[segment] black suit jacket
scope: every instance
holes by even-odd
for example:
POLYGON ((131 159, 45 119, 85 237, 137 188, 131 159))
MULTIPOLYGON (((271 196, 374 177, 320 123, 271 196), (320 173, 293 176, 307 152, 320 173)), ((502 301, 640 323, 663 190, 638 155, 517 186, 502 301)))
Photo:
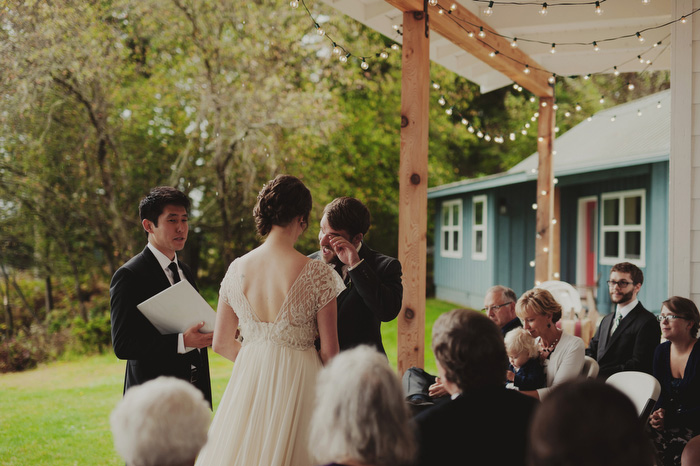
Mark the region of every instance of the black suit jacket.
POLYGON ((603 318, 585 353, 597 360, 600 367, 598 377, 606 378, 615 373, 623 371, 641 371, 651 374, 655 349, 659 345, 661 336, 660 327, 658 322, 653 314, 644 308, 640 301, 621 322, 611 337, 610 330, 615 317, 615 311, 603 318))
POLYGON ((521 466, 525 465, 528 424, 537 404, 535 399, 501 386, 495 386, 476 389, 461 395, 454 400, 433 407, 416 415, 415 420, 419 451, 417 466, 450 466, 481 465, 485 464, 494 465, 521 466), (481 461, 488 457, 488 461, 481 461))
MULTIPOLYGON (((127 359, 124 390, 160 376, 172 376, 190 381, 191 366, 196 365, 198 372, 198 380, 194 385, 200 389, 211 405, 212 401, 207 349, 178 354, 178 334, 170 334, 162 335, 137 308, 138 304, 171 286, 168 278, 150 249, 146 247, 142 252, 134 257, 116 271, 111 281, 110 292, 112 339, 113 348, 118 359, 127 359)), ((194 277, 186 263, 178 262, 188 281, 196 288, 194 277)))
MULTIPOLYGON (((364 344, 373 346, 379 351, 385 354, 380 331, 381 321, 387 322, 396 318, 401 309, 403 291, 401 263, 396 259, 371 250, 364 242, 357 255, 364 261, 348 273, 350 281, 346 281, 347 288, 337 297, 338 319, 338 334, 340 351, 364 344)), ((322 258, 319 251, 308 256, 314 258, 322 258)))

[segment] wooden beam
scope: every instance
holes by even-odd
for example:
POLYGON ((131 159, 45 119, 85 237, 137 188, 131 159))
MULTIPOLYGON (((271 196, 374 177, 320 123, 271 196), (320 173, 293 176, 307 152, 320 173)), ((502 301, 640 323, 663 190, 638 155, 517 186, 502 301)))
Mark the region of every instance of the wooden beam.
MULTIPOLYGON (((439 7, 428 7, 430 29, 436 32, 475 57, 486 63, 490 67, 502 73, 523 87, 539 97, 553 97, 553 89, 548 80, 551 75, 547 72, 533 59, 519 49, 511 47, 509 40, 496 35, 497 31, 480 18, 472 13, 466 8, 457 3, 457 8, 450 13, 438 14, 439 7), (487 35, 481 39, 477 35, 481 26, 487 35), (489 55, 495 51, 499 52, 494 58, 489 55), (470 31, 474 33, 474 38, 467 35, 470 31), (526 64, 530 72, 525 73, 526 64)), ((403 12, 423 10, 423 0, 387 0, 385 1, 403 12)), ((405 39, 405 24, 404 26, 404 41, 405 39)))
POLYGON ((535 275, 535 284, 552 279, 552 246, 551 237, 552 215, 554 208, 554 203, 552 159, 552 153, 554 129, 554 98, 540 98, 538 125, 538 156, 537 201, 536 230, 535 275))
POLYGON ((399 178, 400 182, 399 201, 399 259, 403 268, 403 304, 398 319, 398 370, 401 375, 411 366, 424 367, 425 306, 426 302, 427 211, 429 100, 430 85, 429 38, 425 27, 424 14, 421 7, 420 11, 404 12, 403 21, 401 120, 400 157, 399 178))
POLYGON ((550 279, 559 280, 561 277, 561 269, 560 265, 561 261, 561 219, 560 188, 553 185, 553 205, 550 241, 550 279))

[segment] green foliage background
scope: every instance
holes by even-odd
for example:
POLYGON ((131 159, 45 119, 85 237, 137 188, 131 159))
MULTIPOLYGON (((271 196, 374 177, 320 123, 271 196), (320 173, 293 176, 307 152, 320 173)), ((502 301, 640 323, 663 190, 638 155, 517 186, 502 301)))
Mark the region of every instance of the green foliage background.
MULTIPOLYGON (((312 218, 319 218, 324 205, 338 195, 352 195, 368 203, 374 221, 367 242, 380 251, 397 255, 401 53, 391 50, 387 60, 373 59, 364 71, 352 57, 346 65, 334 58, 329 41, 316 35, 306 11, 290 8, 285 1, 178 0, 30 1, 9 0, 0 7, 0 192, 0 262, 3 272, 0 293, 7 298, 0 324, 4 340, 16 337, 20 331, 47 334, 68 331, 63 340, 77 340, 88 346, 105 346, 106 287, 114 270, 145 245, 136 205, 153 185, 175 185, 192 196, 191 233, 183 257, 197 271, 200 284, 214 294, 229 262, 257 245, 251 213, 260 186, 280 172, 300 176, 312 191, 315 203, 312 218), (22 295, 22 283, 34 283, 22 295)), ((535 124, 524 137, 519 132, 537 108, 527 93, 508 87, 483 95, 475 85, 433 63, 430 76, 441 88, 430 93, 430 186, 504 171, 536 150, 535 124), (475 125, 492 135, 517 132, 517 139, 499 144, 487 143, 467 131, 456 114, 448 116, 437 100, 442 95, 475 125)), ((560 134, 597 110, 669 87, 668 72, 617 77, 561 78, 555 88, 560 114, 579 102, 583 109, 557 121, 560 134), (636 83, 635 91, 627 91, 626 82, 636 83)), ((355 54, 370 55, 394 43, 320 2, 306 2, 331 36, 355 54)), ((314 222, 298 245, 305 254, 316 249, 318 226, 314 222)))

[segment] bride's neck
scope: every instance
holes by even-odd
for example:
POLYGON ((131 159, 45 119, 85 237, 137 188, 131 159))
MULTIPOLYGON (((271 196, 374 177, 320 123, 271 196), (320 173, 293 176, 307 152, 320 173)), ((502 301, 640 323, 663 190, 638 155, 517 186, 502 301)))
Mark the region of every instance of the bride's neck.
POLYGON ((273 225, 265 241, 268 246, 287 247, 294 247, 298 236, 291 225, 284 227, 273 225))

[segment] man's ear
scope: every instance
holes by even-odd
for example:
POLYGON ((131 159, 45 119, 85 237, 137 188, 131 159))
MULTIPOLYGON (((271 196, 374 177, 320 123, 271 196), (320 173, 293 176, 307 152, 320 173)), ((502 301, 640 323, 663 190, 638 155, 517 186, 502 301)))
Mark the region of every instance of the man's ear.
POLYGON ((364 235, 362 233, 358 233, 352 240, 352 244, 356 246, 360 244, 363 239, 364 235))
POLYGON ((147 233, 153 233, 153 222, 147 219, 143 219, 142 221, 142 225, 144 229, 147 233))

